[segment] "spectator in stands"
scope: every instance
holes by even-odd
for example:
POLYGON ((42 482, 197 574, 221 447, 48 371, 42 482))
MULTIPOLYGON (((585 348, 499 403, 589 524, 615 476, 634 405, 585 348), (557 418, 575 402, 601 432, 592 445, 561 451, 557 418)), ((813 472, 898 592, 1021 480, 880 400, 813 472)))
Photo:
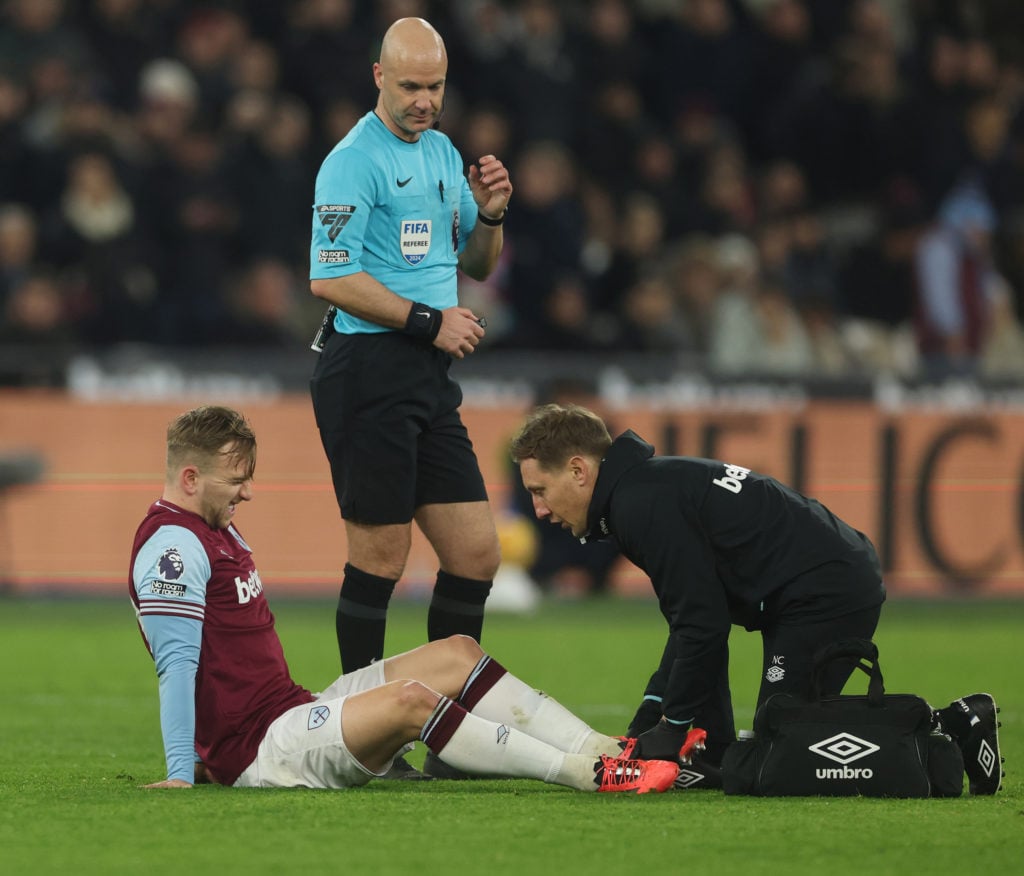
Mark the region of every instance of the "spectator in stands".
POLYGON ((516 119, 524 140, 553 141, 568 147, 574 146, 580 93, 565 9, 553 0, 517 0, 514 7, 518 26, 513 32, 501 94, 516 119))
POLYGON ((143 69, 155 55, 165 55, 171 48, 172 30, 168 25, 167 16, 171 13, 165 4, 156 4, 139 0, 96 0, 87 4, 79 4, 83 22, 83 34, 91 48, 96 76, 112 107, 121 112, 130 112, 135 108, 137 99, 136 85, 143 69))
POLYGON ((691 327, 683 314, 673 287, 663 273, 653 272, 635 280, 625 291, 621 301, 618 331, 615 338, 615 348, 625 351, 665 354, 673 356, 690 352, 695 346, 691 327))
POLYGON ((47 252, 66 272, 77 277, 82 287, 77 313, 82 341, 98 345, 107 345, 125 341, 144 342, 153 339, 153 326, 159 305, 156 276, 151 267, 154 251, 142 230, 133 200, 122 184, 111 157, 100 151, 86 151, 71 160, 68 167, 67 183, 47 232, 47 252))
POLYGON ((688 333, 691 339, 691 351, 706 353, 710 339, 714 312, 721 283, 715 251, 714 239, 708 235, 693 235, 678 242, 668 257, 665 276, 672 282, 677 302, 688 327, 688 333))
POLYGON ((551 328, 547 303, 560 277, 577 275, 580 270, 585 218, 577 195, 577 184, 572 157, 564 147, 552 141, 530 142, 517 157, 512 168, 517 180, 516 207, 509 212, 506 223, 511 252, 508 279, 510 304, 514 317, 513 342, 534 347, 531 339, 551 328))
POLYGON ((0 322, 0 343, 13 346, 62 346, 70 344, 75 338, 67 319, 67 309, 57 278, 44 272, 33 272, 13 286, 3 308, 3 318, 0 322))
MULTIPOLYGON (((534 328, 558 312, 564 330, 581 303, 591 311, 588 328, 604 344, 610 316, 639 277, 658 270, 686 234, 741 231, 759 245, 761 271, 795 300, 804 301, 808 263, 789 224, 793 210, 866 218, 882 204, 893 176, 910 180, 931 212, 959 179, 975 174, 994 211, 991 243, 1017 309, 1024 286, 1024 247, 1015 242, 1011 219, 1024 203, 1020 80, 1024 59, 1011 39, 1021 20, 1014 4, 895 4, 881 0, 688 0, 684 3, 570 0, 477 0, 446 5, 452 85, 443 126, 468 154, 530 155, 541 138, 564 151, 557 206, 520 202, 508 219, 508 270, 496 272, 487 290, 497 341, 504 307, 518 316, 521 332, 500 339, 505 347, 536 340, 534 328), (614 224, 634 222, 633 191, 654 199, 661 214, 661 241, 623 274, 614 259, 614 224), (467 146, 491 138, 506 143, 501 149, 467 146), (549 300, 558 277, 574 278, 549 300)), ((155 339, 174 345, 220 341, 214 329, 239 261, 268 254, 287 261, 306 234, 305 207, 292 204, 320 155, 345 135, 375 92, 362 73, 378 52, 374 41, 392 19, 441 7, 419 0, 359 4, 349 0, 301 0, 288 4, 188 3, 133 0, 10 0, 0 11, 0 198, 34 210, 48 234, 78 155, 99 152, 110 158, 142 234, 160 244, 152 262, 156 300, 169 303, 154 324, 155 339), (214 158, 197 174, 197 151, 214 158)), ((887 225, 876 239, 867 225, 860 237, 836 236, 829 225, 828 252, 844 262, 843 293, 832 308, 802 308, 814 336, 834 339, 834 324, 853 326, 854 368, 911 371, 914 357, 873 356, 859 331, 884 309, 881 292, 862 280, 873 258, 896 311, 906 306, 895 276, 906 269, 901 234, 887 225)), ((883 349, 905 337, 904 318, 886 313, 883 349)), ((130 329, 111 322, 102 343, 131 339, 130 329)), ((68 291, 73 308, 78 304, 76 264, 68 291)), ((58 264, 65 254, 43 247, 46 260, 58 264)))
POLYGON ((308 192, 312 189, 315 171, 311 153, 311 121, 305 105, 291 97, 280 96, 267 108, 266 122, 240 149, 232 153, 228 161, 239 210, 239 243, 245 255, 275 257, 291 264, 301 264, 307 257, 309 238, 308 230, 300 230, 293 221, 294 215, 308 208, 308 192), (259 180, 259 185, 253 185, 252 180, 259 180))
POLYGON ((37 258, 38 230, 35 215, 26 206, 16 203, 0 204, 0 307, 2 307, 13 289, 26 279, 34 270, 37 258))
POLYGON ((33 203, 32 176, 33 148, 27 137, 24 124, 24 116, 29 96, 22 79, 16 74, 0 69, 0 192, 5 200, 15 200, 28 204, 33 203))
POLYGON ((916 346, 911 327, 915 295, 915 255, 918 240, 927 220, 922 194, 908 179, 896 179, 888 186, 877 223, 866 238, 849 248, 843 256, 838 267, 839 308, 844 317, 843 331, 846 348, 858 373, 912 376, 917 368, 916 346))
POLYGON ((277 47, 282 58, 285 88, 304 98, 313 114, 318 116, 326 112, 331 103, 343 97, 359 107, 370 104, 376 99, 372 88, 364 84, 366 70, 376 56, 372 38, 356 17, 356 3, 352 0, 300 0, 295 6, 289 29, 281 36, 277 47))
POLYGON ((926 376, 936 379, 976 374, 977 361, 989 331, 992 289, 999 280, 992 254, 992 234, 995 222, 995 214, 988 198, 974 181, 964 181, 952 190, 941 205, 937 220, 920 238, 915 255, 917 274, 916 326, 919 348, 926 376))
POLYGON ((1018 384, 1024 377, 1024 328, 1015 310, 1012 289, 999 277, 990 290, 990 328, 981 352, 978 372, 986 378, 1011 381, 1018 384))
POLYGON ((155 328, 158 342, 192 346, 215 342, 225 313, 226 286, 234 257, 238 250, 239 205, 224 166, 224 146, 215 129, 204 122, 195 122, 183 133, 171 152, 167 162, 156 165, 148 171, 145 196, 153 239, 159 241, 161 252, 158 266, 161 289, 159 319, 155 328))
POLYGON ((729 306, 717 310, 712 328, 711 363, 713 368, 722 374, 782 376, 795 378, 814 376, 816 372, 813 346, 805 325, 790 302, 785 290, 769 280, 762 280, 751 298, 733 298, 729 306))
POLYGON ((626 195, 619 212, 609 265, 597 282, 596 299, 605 310, 615 312, 620 306, 626 290, 632 287, 660 261, 666 242, 666 221, 658 200, 643 191, 633 191, 626 195))
POLYGON ((269 256, 256 259, 240 273, 230 287, 227 316, 223 330, 223 343, 251 347, 285 349, 297 347, 306 333, 309 325, 315 324, 317 314, 310 313, 303 320, 304 310, 300 303, 306 301, 307 296, 299 294, 299 287, 292 265, 269 256))

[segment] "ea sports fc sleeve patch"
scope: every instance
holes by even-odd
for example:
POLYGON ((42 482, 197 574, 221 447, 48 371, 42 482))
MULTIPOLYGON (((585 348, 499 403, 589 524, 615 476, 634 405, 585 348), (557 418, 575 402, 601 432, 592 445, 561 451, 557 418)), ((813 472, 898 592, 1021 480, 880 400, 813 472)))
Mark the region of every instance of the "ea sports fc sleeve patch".
POLYGON ((211 565, 205 549, 195 534, 185 527, 165 526, 157 530, 139 550, 133 568, 133 581, 139 600, 139 616, 160 615, 190 618, 202 622, 205 610, 207 584, 211 574, 211 565))

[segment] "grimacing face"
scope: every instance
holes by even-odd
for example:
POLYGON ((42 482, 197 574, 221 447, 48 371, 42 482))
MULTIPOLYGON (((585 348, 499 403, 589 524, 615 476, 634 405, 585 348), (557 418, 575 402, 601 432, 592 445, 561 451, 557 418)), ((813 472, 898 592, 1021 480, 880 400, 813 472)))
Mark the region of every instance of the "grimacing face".
POLYGON ((210 526, 219 529, 224 529, 230 524, 238 504, 252 499, 252 477, 250 460, 242 458, 235 458, 223 452, 218 456, 215 464, 200 471, 197 481, 196 501, 198 505, 198 513, 210 526))
POLYGON ((587 515, 595 481, 591 474, 591 464, 584 457, 574 456, 562 466, 552 469, 543 469, 535 458, 524 459, 519 463, 520 473, 524 486, 531 494, 536 517, 571 531, 574 536, 581 537, 587 533, 587 515))

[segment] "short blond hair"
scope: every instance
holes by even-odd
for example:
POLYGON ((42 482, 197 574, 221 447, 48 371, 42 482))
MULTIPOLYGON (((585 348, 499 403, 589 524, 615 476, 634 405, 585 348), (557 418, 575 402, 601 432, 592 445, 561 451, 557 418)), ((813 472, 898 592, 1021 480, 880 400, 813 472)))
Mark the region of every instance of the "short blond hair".
POLYGON ((255 471, 256 453, 256 438, 251 426, 242 414, 229 408, 218 406, 201 406, 180 415, 169 424, 167 431, 167 469, 169 474, 190 463, 206 468, 219 456, 226 454, 234 465, 244 460, 247 464, 250 478, 255 471))

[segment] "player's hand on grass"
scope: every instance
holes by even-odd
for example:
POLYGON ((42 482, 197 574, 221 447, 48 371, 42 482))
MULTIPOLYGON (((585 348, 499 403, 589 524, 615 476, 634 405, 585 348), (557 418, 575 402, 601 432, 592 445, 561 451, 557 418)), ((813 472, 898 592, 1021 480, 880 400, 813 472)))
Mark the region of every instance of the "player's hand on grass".
POLYGON ((168 779, 163 781, 145 785, 144 788, 149 789, 189 788, 193 787, 192 783, 179 779, 168 779))

